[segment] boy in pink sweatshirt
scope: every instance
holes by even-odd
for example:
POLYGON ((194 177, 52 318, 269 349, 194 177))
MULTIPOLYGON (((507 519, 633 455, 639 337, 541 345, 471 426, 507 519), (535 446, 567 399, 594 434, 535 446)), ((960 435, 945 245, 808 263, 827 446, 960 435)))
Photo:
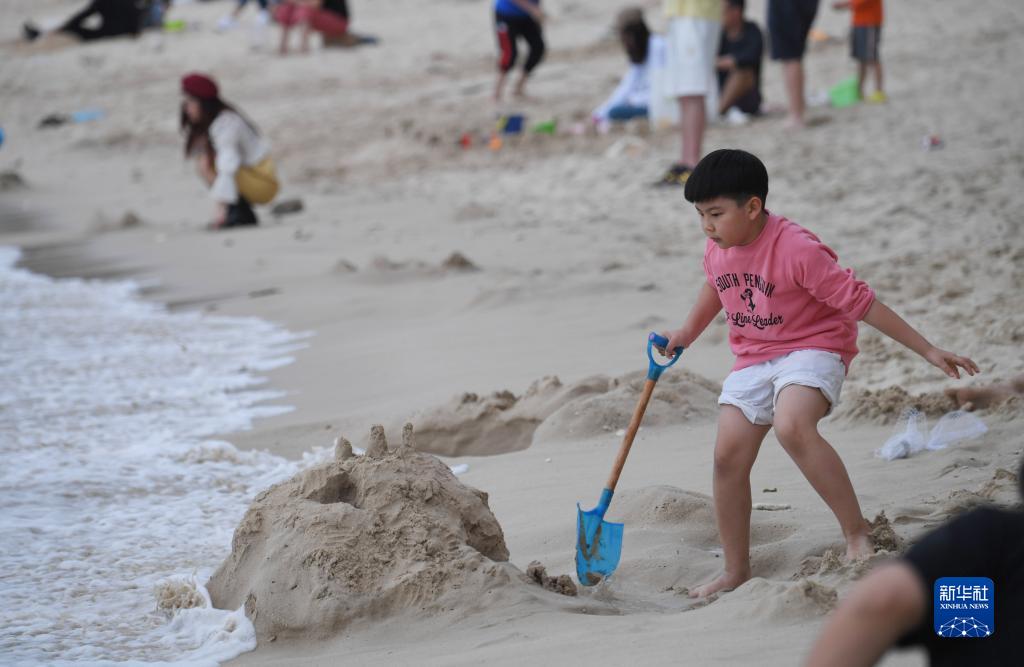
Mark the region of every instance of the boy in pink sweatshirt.
POLYGON ((681 329, 662 334, 669 339, 667 350, 690 346, 724 307, 729 329, 729 342, 737 361, 723 384, 714 459, 713 486, 716 516, 724 553, 724 573, 690 592, 694 598, 737 587, 750 578, 749 541, 751 507, 750 472, 764 437, 773 426, 778 440, 837 518, 846 541, 848 560, 872 554, 868 528, 844 464, 816 426, 836 406, 847 370, 856 354, 857 321, 864 321, 920 355, 951 377, 960 378, 959 366, 972 376, 979 371, 973 360, 937 348, 879 300, 869 286, 837 263, 837 254, 806 229, 764 209, 768 188, 767 170, 758 158, 744 151, 727 149, 713 152, 702 159, 685 184, 685 198, 696 206, 707 241, 703 263, 706 279, 681 329))

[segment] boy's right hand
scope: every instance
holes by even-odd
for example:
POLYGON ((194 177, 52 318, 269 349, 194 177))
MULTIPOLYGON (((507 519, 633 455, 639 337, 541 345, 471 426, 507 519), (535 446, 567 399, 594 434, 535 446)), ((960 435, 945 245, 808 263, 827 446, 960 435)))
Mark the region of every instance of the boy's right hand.
POLYGON ((660 335, 668 339, 669 342, 665 348, 655 347, 663 357, 673 358, 677 355, 668 351, 673 351, 680 347, 686 348, 690 342, 687 333, 683 328, 678 330, 666 331, 660 332, 660 335))

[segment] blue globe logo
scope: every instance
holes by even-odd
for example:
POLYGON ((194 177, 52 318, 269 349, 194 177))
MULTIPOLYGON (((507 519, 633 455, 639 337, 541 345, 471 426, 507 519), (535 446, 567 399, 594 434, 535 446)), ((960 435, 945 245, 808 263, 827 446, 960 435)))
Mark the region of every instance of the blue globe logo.
POLYGON ((965 637, 986 637, 992 634, 988 625, 972 617, 964 618, 954 617, 953 619, 942 624, 937 633, 939 636, 948 638, 965 637))

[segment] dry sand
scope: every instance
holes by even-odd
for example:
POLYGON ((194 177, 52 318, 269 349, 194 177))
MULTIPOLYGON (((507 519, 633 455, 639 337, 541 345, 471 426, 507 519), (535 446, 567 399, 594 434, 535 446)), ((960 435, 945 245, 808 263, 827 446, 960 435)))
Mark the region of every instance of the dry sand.
MULTIPOLYGON (((3 243, 25 246, 27 266, 56 275, 134 276, 170 307, 264 317, 313 334, 294 364, 269 374, 296 410, 229 439, 292 457, 344 434, 354 440, 379 421, 393 430, 411 417, 429 449, 470 465, 461 481, 485 492, 517 571, 539 559, 553 576, 572 571, 575 503, 594 504, 633 402, 646 331, 677 325, 701 282, 702 233, 680 193, 646 187, 678 150, 673 133, 530 137, 497 153, 456 147, 462 132, 486 130, 493 121, 490 18, 486 1, 354 1, 355 28, 382 37, 379 47, 279 57, 253 49, 245 31, 217 36, 211 28, 228 3, 192 4, 176 9, 196 30, 71 48, 0 46, 1 171, 14 171, 0 190, 3 243), (176 129, 177 77, 192 69, 209 70, 270 138, 284 177, 283 197, 301 197, 305 210, 252 229, 211 234, 202 229, 212 208, 181 152, 176 129), (106 109, 102 121, 36 130, 41 116, 89 107, 106 109)), ((975 358, 988 380, 1007 380, 1024 372, 1024 234, 1024 138, 1014 117, 1024 95, 1012 67, 1024 44, 1024 8, 1018 2, 889 2, 883 49, 890 103, 811 111, 821 122, 803 134, 786 133, 776 117, 739 128, 712 127, 705 148, 741 146, 763 157, 771 174, 770 208, 812 228, 889 303, 936 343, 975 358), (921 151, 925 134, 941 135, 943 150, 921 151)), ((410 609, 348 625, 331 639, 266 639, 239 664, 457 664, 584 663, 795 664, 806 651, 823 616, 864 569, 839 563, 840 535, 825 507, 770 435, 753 472, 754 501, 791 508, 753 513, 752 546, 755 580, 709 603, 693 604, 682 591, 715 573, 721 562, 710 497, 714 388, 731 365, 723 322, 717 320, 679 366, 666 375, 625 470, 609 518, 627 522, 623 563, 611 583, 571 598, 524 583, 530 593, 481 597, 473 586, 428 609, 410 609)), ((991 428, 981 439, 891 463, 873 457, 903 406, 916 403, 934 415, 946 409, 945 389, 972 381, 951 382, 895 343, 864 326, 842 407, 822 428, 845 460, 867 516, 886 515, 878 531, 902 544, 978 501, 1012 502, 1016 466, 1022 450, 1020 402, 977 413, 991 428)), ((541 102, 522 108, 533 120, 582 118, 610 90, 625 64, 607 29, 620 2, 548 0, 550 55, 531 88, 541 102)), ((822 6, 817 26, 837 38, 808 54, 808 88, 820 91, 852 72, 844 38, 848 17, 822 6)), ((79 4, 68 0, 7 0, 0 9, 10 35, 25 17, 59 18, 79 4)), ((765 85, 770 102, 782 101, 779 68, 766 62, 765 85)), ((891 655, 885 665, 922 665, 920 653, 891 655)), ((749 14, 761 21, 764 3, 751 1, 749 14)))

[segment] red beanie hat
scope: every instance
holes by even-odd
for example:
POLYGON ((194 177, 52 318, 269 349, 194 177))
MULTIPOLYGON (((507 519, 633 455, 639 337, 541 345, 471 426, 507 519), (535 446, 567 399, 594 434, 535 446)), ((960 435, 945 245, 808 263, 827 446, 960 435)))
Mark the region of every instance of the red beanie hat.
POLYGON ((216 83, 209 77, 205 75, 197 73, 191 73, 182 78, 181 85, 183 92, 198 99, 217 99, 219 95, 216 83))

